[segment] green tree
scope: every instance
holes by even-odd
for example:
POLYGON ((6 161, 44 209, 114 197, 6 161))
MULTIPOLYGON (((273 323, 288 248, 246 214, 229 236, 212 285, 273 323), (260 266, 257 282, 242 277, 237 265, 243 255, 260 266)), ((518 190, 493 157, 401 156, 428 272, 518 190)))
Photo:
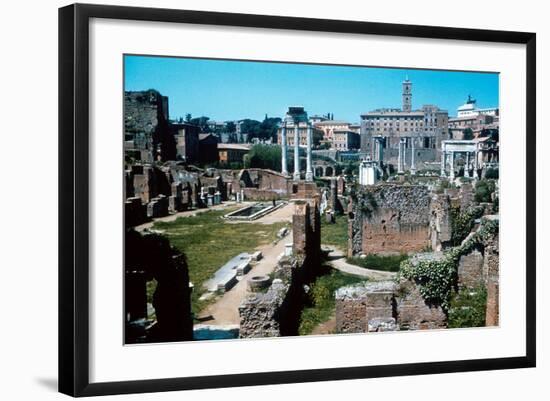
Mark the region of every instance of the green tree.
POLYGON ((232 121, 228 121, 226 125, 226 131, 230 133, 232 133, 236 132, 236 126, 234 122, 232 121))
POLYGON ((280 171, 281 167, 281 147, 274 145, 269 145, 259 144, 253 146, 245 159, 245 168, 259 168, 270 169, 276 171, 280 171))
POLYGON ((495 183, 491 180, 484 179, 478 181, 476 185, 475 190, 474 198, 476 202, 492 202, 491 195, 495 190, 495 183))
POLYGON ((471 128, 466 128, 463 132, 463 139, 466 140, 472 140, 473 138, 473 132, 471 128))

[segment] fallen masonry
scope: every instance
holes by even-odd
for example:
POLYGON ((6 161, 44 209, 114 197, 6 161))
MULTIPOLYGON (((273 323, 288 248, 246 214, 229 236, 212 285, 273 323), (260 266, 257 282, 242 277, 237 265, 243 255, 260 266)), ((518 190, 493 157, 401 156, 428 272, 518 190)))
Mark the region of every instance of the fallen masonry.
POLYGON ((204 287, 210 292, 224 292, 229 290, 237 283, 239 278, 249 272, 251 268, 252 255, 247 253, 241 253, 231 259, 219 269, 215 273, 213 277, 204 283, 204 287))

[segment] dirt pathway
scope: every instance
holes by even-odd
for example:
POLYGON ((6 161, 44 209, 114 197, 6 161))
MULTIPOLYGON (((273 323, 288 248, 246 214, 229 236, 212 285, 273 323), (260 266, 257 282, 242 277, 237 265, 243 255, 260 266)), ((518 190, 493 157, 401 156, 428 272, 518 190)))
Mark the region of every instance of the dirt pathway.
POLYGON ((334 247, 330 247, 331 251, 328 258, 329 263, 336 269, 342 272, 376 281, 393 279, 396 275, 396 273, 369 269, 350 264, 346 262, 346 258, 343 252, 338 249, 334 247))
POLYGON ((330 318, 330 319, 322 323, 315 327, 311 333, 311 335, 319 335, 330 334, 334 334, 336 330, 336 319, 334 315, 330 318))
POLYGON ((267 275, 274 270, 279 256, 284 250, 285 244, 292 241, 292 231, 287 236, 280 240, 275 244, 266 245, 258 248, 263 254, 263 258, 230 290, 214 303, 210 305, 199 314, 202 316, 212 315, 214 319, 206 321, 203 324, 214 325, 238 325, 240 322, 238 308, 242 301, 247 296, 247 279, 253 276, 262 275, 267 275))

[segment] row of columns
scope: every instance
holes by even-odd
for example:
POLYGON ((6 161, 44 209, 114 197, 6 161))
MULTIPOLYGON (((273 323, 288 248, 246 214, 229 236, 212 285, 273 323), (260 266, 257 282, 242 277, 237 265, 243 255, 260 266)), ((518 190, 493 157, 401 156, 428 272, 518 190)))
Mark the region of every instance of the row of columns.
POLYGON ((454 164, 455 162, 455 153, 466 153, 466 161, 464 171, 464 177, 470 178, 470 154, 473 153, 473 178, 477 178, 478 162, 477 152, 463 151, 449 151, 443 150, 441 153, 441 177, 446 177, 446 167, 448 163, 450 165, 450 169, 449 178, 454 180, 455 176, 454 164))
MULTIPOLYGON (((306 173, 305 177, 306 181, 313 181, 312 158, 312 127, 310 123, 307 123, 307 135, 306 139, 307 143, 306 162, 306 173)), ((294 124, 294 165, 293 180, 300 180, 300 165, 299 146, 300 142, 299 129, 299 125, 296 121, 294 124)), ((283 123, 281 130, 282 162, 282 174, 289 175, 287 157, 287 128, 286 123, 283 123)))
MULTIPOLYGON (((407 137, 401 137, 399 143, 398 152, 399 150, 398 157, 398 174, 403 174, 405 167, 405 157, 407 137)), ((415 175, 416 170, 415 163, 415 142, 413 137, 411 137, 411 162, 410 171, 412 175, 415 175)))

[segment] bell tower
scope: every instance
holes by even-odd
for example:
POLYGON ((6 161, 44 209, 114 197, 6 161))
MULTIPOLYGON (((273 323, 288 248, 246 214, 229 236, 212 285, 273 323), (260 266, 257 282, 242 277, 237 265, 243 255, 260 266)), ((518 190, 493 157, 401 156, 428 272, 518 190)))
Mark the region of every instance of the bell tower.
POLYGON ((402 110, 405 112, 411 112, 412 108, 412 82, 408 79, 408 75, 405 80, 402 83, 403 92, 402 95, 402 110))

